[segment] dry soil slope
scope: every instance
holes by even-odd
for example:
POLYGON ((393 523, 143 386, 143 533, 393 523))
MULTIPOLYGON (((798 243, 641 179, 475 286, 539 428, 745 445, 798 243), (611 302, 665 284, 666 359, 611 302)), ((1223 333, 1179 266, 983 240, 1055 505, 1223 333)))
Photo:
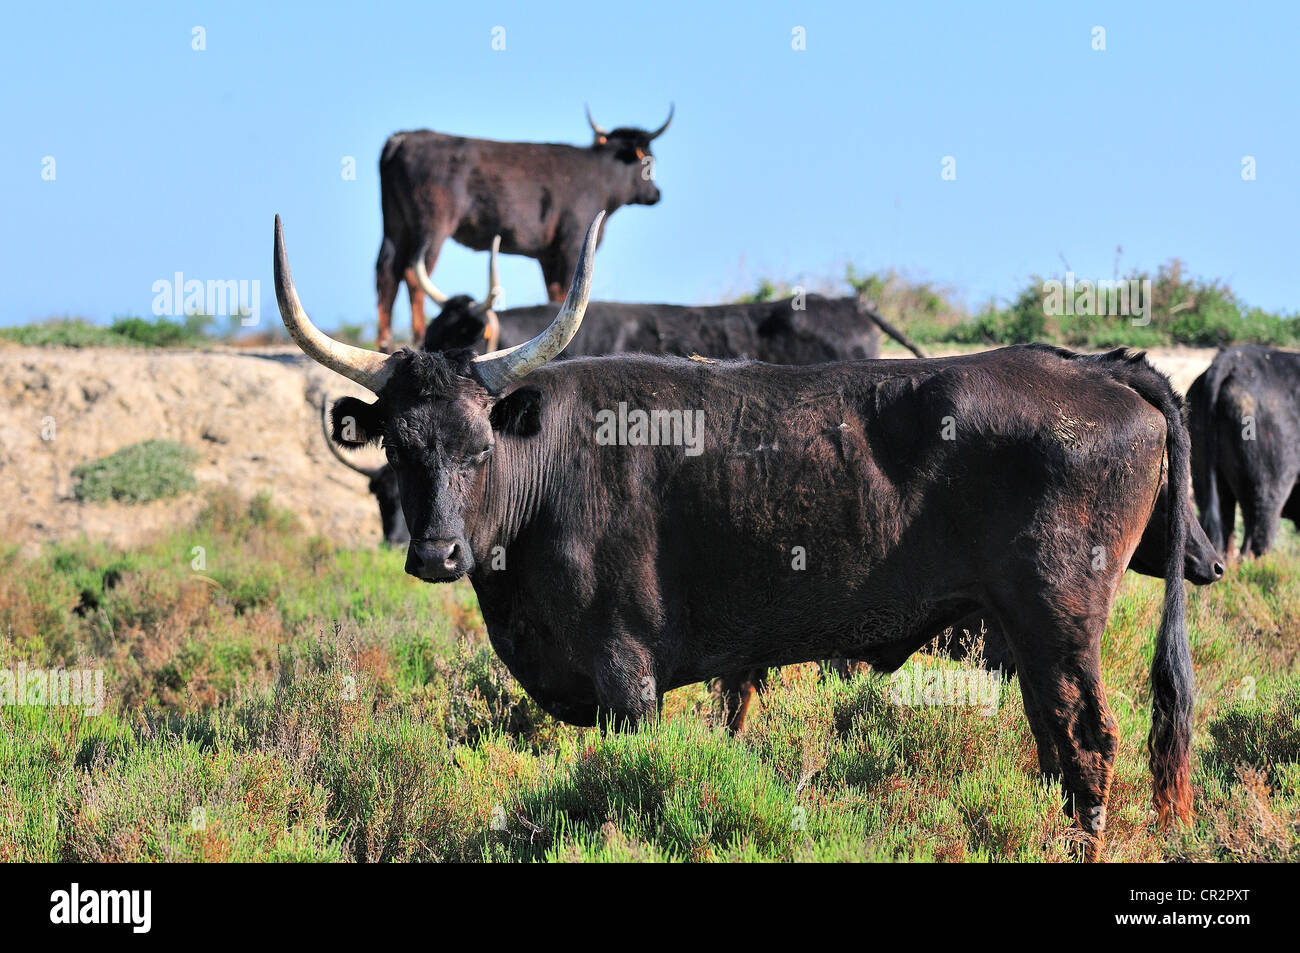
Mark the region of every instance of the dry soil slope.
MULTIPOLYGON (((201 456, 195 474, 201 486, 227 486, 246 498, 268 490, 276 502, 296 512, 306 527, 346 543, 374 542, 379 534, 378 515, 363 477, 337 464, 321 441, 317 404, 324 387, 333 395, 365 392, 343 379, 295 358, 291 352, 191 351, 0 347, 0 402, 7 408, 0 420, 0 538, 27 545, 81 534, 127 545, 159 529, 189 521, 203 503, 201 493, 142 505, 79 503, 72 495, 72 467, 146 438, 169 438, 195 448, 201 456), (47 417, 53 420, 54 440, 41 439, 47 417)), ((367 464, 383 462, 376 451, 357 454, 367 464)))

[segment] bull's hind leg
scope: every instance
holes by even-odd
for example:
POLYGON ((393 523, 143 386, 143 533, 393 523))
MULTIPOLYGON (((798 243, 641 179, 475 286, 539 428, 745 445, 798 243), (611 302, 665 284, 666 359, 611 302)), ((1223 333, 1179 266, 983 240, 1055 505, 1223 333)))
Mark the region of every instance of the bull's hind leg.
MULTIPOLYGON (((415 271, 416 259, 421 252, 419 248, 411 249, 411 255, 404 272, 411 312, 412 328, 412 347, 419 349, 423 347, 426 325, 426 310, 425 293, 418 280, 415 271)), ((450 236, 450 230, 444 225, 439 225, 432 230, 423 249, 426 274, 430 276, 434 274, 442 245, 450 236)))
POLYGON ((1293 522, 1297 529, 1300 529, 1300 483, 1296 483, 1292 488, 1287 501, 1283 508, 1282 515, 1293 522))
POLYGON ((1211 539, 1211 543, 1224 556, 1225 562, 1230 555, 1232 547, 1232 540, 1235 530, 1237 501, 1225 478, 1220 474, 1217 483, 1217 489, 1219 505, 1220 525, 1222 532, 1222 539, 1211 539))
POLYGON ((1087 616, 1070 615, 1074 610, 1036 600, 1024 601, 1022 593, 997 600, 998 614, 1016 659, 1027 714, 1038 745, 1040 766, 1045 773, 1054 774, 1052 759, 1053 746, 1067 800, 1067 810, 1086 835, 1085 860, 1098 860, 1103 844, 1107 802, 1112 781, 1119 734, 1117 724, 1107 703, 1100 673, 1100 643, 1109 608, 1109 600, 1102 598, 1104 605, 1087 616))
POLYGON ((763 691, 766 686, 768 672, 767 668, 756 668, 748 670, 730 673, 715 680, 714 689, 719 696, 723 721, 730 733, 734 735, 740 733, 744 728, 750 708, 755 695, 763 691))
POLYGON ((418 282, 413 268, 408 268, 405 274, 411 310, 412 334, 412 347, 422 347, 426 324, 424 293, 418 282))
POLYGON ((1022 700, 1031 731, 1035 741, 1040 771, 1045 780, 1058 784, 1061 780, 1060 759, 1055 738, 1051 729, 1048 712, 1044 709, 1033 689, 1032 684, 1022 678, 1020 682, 1022 700))
POLYGON ((383 240, 376 264, 376 283, 378 318, 377 341, 378 349, 386 353, 391 350, 391 318, 392 310, 400 285, 401 266, 398 257, 399 249, 395 239, 386 235, 383 240))
MULTIPOLYGON (((1047 711, 1035 693, 1032 681, 1021 678, 1019 682, 1023 705, 1034 741, 1041 774, 1046 781, 1055 784, 1062 783, 1060 759, 1047 711)), ((1004 672, 1015 672, 1019 663, 1014 654, 1015 645, 1003 634, 1009 630, 1008 622, 998 617, 991 627, 986 626, 986 647, 990 635, 994 637, 1000 659, 1000 666, 1004 672)))
POLYGON ((570 260, 561 249, 549 248, 538 259, 543 275, 549 302, 559 302, 564 300, 572 269, 577 259, 576 255, 570 260))
POLYGON ((1241 557, 1261 556, 1268 552, 1272 547, 1280 521, 1282 508, 1284 501, 1277 492, 1266 487, 1251 487, 1241 501, 1243 518, 1243 540, 1241 550, 1241 557))

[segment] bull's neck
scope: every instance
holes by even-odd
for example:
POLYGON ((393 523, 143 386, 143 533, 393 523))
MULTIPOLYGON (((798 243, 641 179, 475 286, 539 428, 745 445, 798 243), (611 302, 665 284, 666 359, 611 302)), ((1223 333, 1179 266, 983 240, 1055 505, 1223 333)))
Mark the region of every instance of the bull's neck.
POLYGON ((507 434, 500 435, 485 474, 481 508, 471 543, 476 561, 483 565, 490 563, 494 546, 509 547, 519 535, 535 521, 555 509, 561 482, 557 476, 561 461, 572 459, 580 435, 564 423, 568 417, 566 402, 548 394, 542 412, 541 431, 529 437, 519 437, 507 434))

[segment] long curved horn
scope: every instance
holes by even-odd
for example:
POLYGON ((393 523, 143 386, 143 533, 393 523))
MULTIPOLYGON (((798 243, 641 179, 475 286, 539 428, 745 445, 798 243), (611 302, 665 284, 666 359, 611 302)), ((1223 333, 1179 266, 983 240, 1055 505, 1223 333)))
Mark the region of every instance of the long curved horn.
POLYGON ((427 240, 416 257, 414 264, 414 269, 418 282, 425 293, 437 304, 445 304, 450 297, 439 290, 432 282, 425 265, 425 255, 429 245, 427 240))
POLYGON ((378 472, 377 468, 367 468, 359 465, 345 456, 338 447, 332 437, 328 411, 329 404, 328 395, 323 395, 321 405, 321 419, 322 431, 325 442, 337 460, 349 468, 372 479, 378 472))
POLYGON ((281 219, 278 213, 275 218, 274 243, 274 276, 277 301, 284 325, 298 346, 308 357, 377 394, 381 390, 392 370, 386 366, 388 355, 335 341, 314 326, 301 304, 293 283, 283 239, 281 219))
POLYGON ((670 102, 670 112, 668 117, 664 124, 648 136, 651 141, 657 138, 665 132, 671 124, 675 110, 675 104, 670 102))
POLYGON ((494 309, 502 292, 499 279, 498 266, 498 256, 501 238, 499 234, 493 238, 489 259, 488 284, 487 294, 483 302, 475 304, 474 309, 476 313, 483 314, 486 318, 484 337, 487 341, 487 352, 497 350, 500 333, 500 320, 494 309))
POLYGON ((588 104, 584 104, 588 121, 593 133, 599 136, 607 136, 609 131, 596 123, 593 118, 588 104))
POLYGON ((600 227, 605 214, 603 209, 595 217, 585 236, 578 262, 565 300, 558 314, 547 328, 528 342, 474 358, 479 378, 490 393, 499 394, 507 387, 557 356, 567 345, 579 329, 589 300, 593 271, 594 256, 600 227))

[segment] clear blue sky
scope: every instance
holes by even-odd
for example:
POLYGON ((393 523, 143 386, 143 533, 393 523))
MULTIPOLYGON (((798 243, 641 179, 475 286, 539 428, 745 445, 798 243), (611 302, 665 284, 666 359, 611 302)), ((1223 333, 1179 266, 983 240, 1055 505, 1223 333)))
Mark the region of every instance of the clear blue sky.
MULTIPOLYGON (((1299 308, 1300 16, 1294 3, 1099 3, 951 4, 679 3, 423 3, 395 4, 259 3, 9 4, 0 22, 2 324, 76 313, 100 321, 125 313, 150 315, 153 283, 180 271, 201 279, 261 279, 262 320, 276 320, 270 273, 273 214, 282 213, 295 276, 308 309, 325 326, 374 317, 373 267, 381 233, 376 159, 391 131, 422 127, 482 137, 589 143, 584 100, 603 124, 655 127, 675 100, 678 118, 656 146, 661 205, 616 213, 596 265, 596 296, 623 300, 716 301, 766 276, 792 282, 838 276, 848 260, 865 269, 893 267, 952 286, 970 303, 1011 295, 1031 274, 1062 270, 1062 256, 1081 277, 1110 277, 1118 244, 1128 267, 1149 269, 1178 255, 1200 276, 1224 278, 1248 303, 1289 311, 1299 308), (1244 155, 1256 157, 1257 181, 1241 180, 1244 155), (945 155, 957 158, 957 181, 939 176, 945 155), (343 156, 356 156, 356 181, 341 178, 343 156), (1092 50, 1092 27, 1106 28, 1106 51, 1092 50), (490 47, 494 26, 506 27, 506 51, 490 47), (794 26, 806 28, 806 51, 790 48, 794 26), (191 50, 195 25, 206 28, 206 51, 191 50), (55 181, 41 179, 43 157, 55 158, 55 181)), ((483 293, 482 257, 448 242, 434 277, 445 290, 483 293)), ((510 257, 502 270, 509 305, 544 298, 536 263, 510 257)), ((408 330, 403 293, 395 328, 408 330)))

